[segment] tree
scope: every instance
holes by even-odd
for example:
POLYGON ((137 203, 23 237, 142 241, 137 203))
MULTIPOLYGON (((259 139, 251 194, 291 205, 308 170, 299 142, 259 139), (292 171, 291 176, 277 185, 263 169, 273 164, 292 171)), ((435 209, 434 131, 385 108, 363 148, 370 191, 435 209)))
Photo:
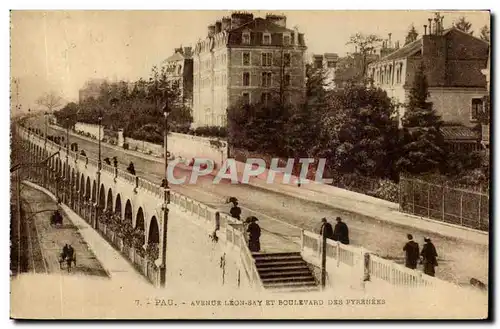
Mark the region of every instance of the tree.
POLYGON ((485 41, 488 42, 490 42, 490 30, 488 26, 486 25, 482 27, 480 31, 480 38, 485 41))
POLYGON ((470 22, 468 22, 464 16, 462 16, 454 23, 454 27, 466 33, 469 33, 471 36, 473 33, 473 31, 471 31, 472 25, 470 22))
POLYGON ((373 52, 382 40, 381 38, 373 34, 365 35, 361 33, 357 33, 352 35, 346 45, 355 45, 359 54, 361 54, 362 61, 361 66, 362 64, 362 72, 360 78, 365 76, 366 69, 368 65, 367 60, 368 55, 373 53, 373 52))
POLYGON ((444 140, 440 130, 443 123, 440 116, 434 111, 432 103, 427 101, 429 95, 428 90, 428 85, 423 64, 421 64, 419 69, 416 73, 413 84, 409 94, 409 99, 405 113, 402 119, 403 131, 401 150, 401 155, 398 161, 398 167, 404 172, 414 174, 418 174, 432 172, 438 170, 443 164, 445 159, 444 140))
POLYGON ((393 153, 395 149, 394 138, 397 134, 397 123, 392 119, 395 109, 390 99, 384 90, 357 85, 351 85, 346 88, 336 90, 332 96, 331 102, 330 113, 322 119, 322 141, 326 142, 318 156, 325 157, 329 160, 329 167, 337 172, 357 174, 370 177, 386 177, 391 176, 391 170, 394 166, 393 153))
POLYGON ((418 33, 415 28, 413 24, 411 25, 406 37, 405 38, 405 45, 406 45, 417 40, 418 36, 418 33))
POLYGON ((61 106, 63 101, 62 97, 61 97, 54 92, 52 91, 48 93, 46 93, 35 101, 37 105, 43 106, 43 107, 47 109, 48 112, 51 112, 61 106))

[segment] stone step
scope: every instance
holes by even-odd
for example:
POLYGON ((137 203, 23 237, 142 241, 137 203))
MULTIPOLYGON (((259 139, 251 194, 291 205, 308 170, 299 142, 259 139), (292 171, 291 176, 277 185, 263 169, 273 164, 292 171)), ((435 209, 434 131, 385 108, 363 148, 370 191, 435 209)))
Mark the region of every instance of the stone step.
POLYGON ((261 281, 265 284, 273 283, 290 282, 302 282, 304 283, 311 282, 315 283, 316 282, 314 278, 309 274, 310 275, 306 275, 288 276, 282 277, 266 278, 262 278, 261 281))
POLYGON ((307 287, 316 287, 318 283, 316 283, 313 278, 312 281, 308 281, 304 282, 300 281, 278 282, 264 282, 263 284, 266 289, 273 288, 295 288, 300 287, 298 288, 307 287))
POLYGON ((306 275, 311 275, 310 269, 306 268, 298 268, 300 269, 290 270, 284 270, 278 269, 270 271, 260 272, 259 273, 259 274, 262 279, 266 278, 279 277, 287 276, 306 275))
POLYGON ((266 288, 266 289, 279 293, 284 293, 303 292, 317 292, 321 291, 321 290, 320 286, 305 286, 303 287, 270 287, 266 288))
POLYGON ((285 271, 304 270, 309 270, 309 267, 307 267, 307 264, 303 264, 279 266, 274 266, 271 264, 265 264, 262 266, 260 266, 256 269, 258 269, 259 273, 263 274, 265 273, 279 271, 285 271))
POLYGON ((301 256, 300 252, 277 252, 275 253, 256 253, 252 254, 255 259, 271 258, 276 257, 280 258, 281 257, 301 257, 301 256))
POLYGON ((277 260, 265 262, 256 262, 256 265, 258 269, 266 267, 271 267, 276 268, 288 266, 306 266, 307 268, 307 264, 304 260, 300 259, 296 259, 298 260, 277 260))
POLYGON ((255 258, 255 262, 258 263, 262 263, 278 261, 289 261, 293 260, 297 261, 301 261, 303 260, 301 256, 269 256, 267 257, 259 258, 255 258))

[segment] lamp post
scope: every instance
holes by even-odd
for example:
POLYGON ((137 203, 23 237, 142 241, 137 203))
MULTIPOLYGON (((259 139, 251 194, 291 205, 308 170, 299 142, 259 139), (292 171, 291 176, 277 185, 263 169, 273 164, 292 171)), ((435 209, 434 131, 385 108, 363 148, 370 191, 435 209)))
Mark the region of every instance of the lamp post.
POLYGON ((98 118, 98 163, 97 180, 96 201, 96 206, 94 228, 98 229, 97 228, 98 219, 100 214, 100 186, 101 166, 102 166, 101 159, 101 130, 102 116, 101 114, 98 118))
POLYGON ((169 212, 168 205, 170 201, 170 193, 168 181, 168 148, 167 144, 168 128, 168 116, 170 112, 167 104, 163 107, 164 117, 164 165, 165 163, 164 172, 164 202, 162 207, 163 213, 162 248, 161 256, 160 273, 160 285, 163 289, 166 285, 166 263, 167 243, 168 221, 168 216, 169 212))

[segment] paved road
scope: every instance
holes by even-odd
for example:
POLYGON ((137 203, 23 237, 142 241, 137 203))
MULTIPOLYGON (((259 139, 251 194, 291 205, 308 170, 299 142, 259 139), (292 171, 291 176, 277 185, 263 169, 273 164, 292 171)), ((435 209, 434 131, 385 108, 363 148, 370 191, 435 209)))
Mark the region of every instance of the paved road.
MULTIPOLYGON (((315 231, 319 228, 319 218, 326 217, 332 220, 340 215, 349 226, 351 243, 355 245, 360 245, 383 257, 392 259, 398 262, 403 262, 402 248, 406 240, 406 234, 411 232, 422 246, 424 236, 430 236, 437 248, 440 264, 437 270, 437 277, 467 285, 472 276, 488 283, 488 247, 462 240, 443 237, 436 232, 418 230, 379 221, 369 217, 356 214, 354 208, 351 213, 336 208, 300 199, 244 184, 231 184, 227 182, 213 185, 211 177, 200 177, 195 185, 173 185, 172 189, 199 201, 228 212, 228 206, 223 203, 229 195, 239 198, 244 217, 253 214, 257 216, 264 231, 274 233, 274 238, 282 241, 286 249, 297 249, 298 245, 292 246, 289 242, 298 242, 300 238, 299 228, 315 231)), ((102 142, 102 158, 118 156, 120 168, 125 168, 132 160, 138 175, 159 183, 163 175, 163 162, 126 153, 102 142)), ((98 150, 96 142, 89 141, 72 134, 70 142, 78 142, 80 151, 83 148, 89 157, 97 157, 98 150)), ((65 136, 65 133, 49 127, 49 134, 65 136)), ((44 130, 43 122, 39 119, 33 124, 44 130)), ((176 177, 182 173, 189 174, 178 168, 174 171, 176 177)))
POLYGON ((80 234, 77 227, 65 216, 62 226, 54 227, 50 226, 50 217, 53 211, 57 207, 54 201, 47 195, 29 186, 23 185, 22 189, 23 207, 25 206, 26 218, 23 222, 27 227, 29 265, 30 272, 39 273, 56 273, 69 274, 65 265, 62 270, 59 265, 59 255, 65 243, 73 246, 77 257, 77 262, 76 267, 73 267, 70 274, 75 274, 97 276, 107 276, 106 272, 96 258, 94 254, 80 234))

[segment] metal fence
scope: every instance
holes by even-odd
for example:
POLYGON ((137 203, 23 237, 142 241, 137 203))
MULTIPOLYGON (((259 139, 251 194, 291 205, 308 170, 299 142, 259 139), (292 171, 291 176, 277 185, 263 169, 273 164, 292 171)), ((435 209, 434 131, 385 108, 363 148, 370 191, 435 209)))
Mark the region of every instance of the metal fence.
POLYGON ((400 211, 419 216, 430 218, 448 223, 459 225, 484 231, 489 231, 489 195, 477 192, 434 184, 414 179, 401 178, 400 183, 400 196, 399 205, 400 211))

